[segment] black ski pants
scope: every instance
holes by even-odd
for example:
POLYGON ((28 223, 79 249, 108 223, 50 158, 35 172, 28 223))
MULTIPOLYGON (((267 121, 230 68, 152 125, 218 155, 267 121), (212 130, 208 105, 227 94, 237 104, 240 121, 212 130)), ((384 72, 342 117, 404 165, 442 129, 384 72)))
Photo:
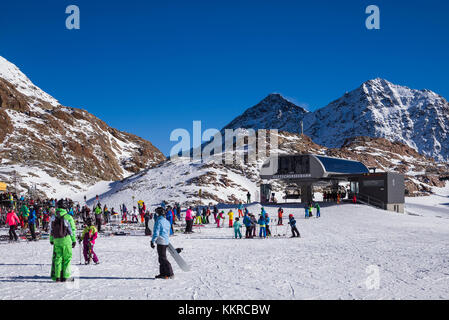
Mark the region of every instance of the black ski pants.
POLYGON ((170 263, 167 258, 166 253, 166 252, 168 245, 162 245, 158 244, 157 247, 158 256, 158 260, 160 265, 160 275, 169 277, 174 275, 171 264, 170 263))
POLYGON ((300 235, 298 230, 296 226, 294 226, 291 228, 292 234, 294 237, 299 237, 300 235))
POLYGON ((16 230, 17 226, 13 225, 11 227, 10 225, 9 234, 9 241, 10 239, 12 242, 13 238, 16 242, 18 239, 18 235, 17 237, 16 230))
POLYGON ((193 222, 193 220, 186 220, 186 227, 185 232, 192 232, 193 222))
POLYGON ((29 224, 29 229, 33 240, 37 239, 36 238, 35 231, 35 224, 31 223, 33 224, 29 224))

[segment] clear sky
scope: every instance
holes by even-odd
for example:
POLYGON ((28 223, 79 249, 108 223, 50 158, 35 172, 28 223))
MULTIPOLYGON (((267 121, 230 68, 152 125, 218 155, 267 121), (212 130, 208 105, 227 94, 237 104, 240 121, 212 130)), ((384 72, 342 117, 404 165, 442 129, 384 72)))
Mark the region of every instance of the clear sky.
POLYGON ((419 89, 427 88, 449 98, 449 0, 323 1, 244 0, 172 1, 33 0, 25 1, 17 0, 0 2, 0 55, 17 65, 37 85, 67 106, 84 108, 118 129, 133 133, 149 140, 166 154, 175 143, 169 141, 171 130, 178 128, 192 129, 192 120, 201 120, 204 128, 220 128, 270 93, 277 92, 310 110, 319 109, 369 79, 381 77, 395 83, 419 89), (66 6, 77 4, 81 12, 81 30, 65 29, 66 6), (365 8, 372 3, 380 7, 380 30, 367 30, 365 26, 365 8))

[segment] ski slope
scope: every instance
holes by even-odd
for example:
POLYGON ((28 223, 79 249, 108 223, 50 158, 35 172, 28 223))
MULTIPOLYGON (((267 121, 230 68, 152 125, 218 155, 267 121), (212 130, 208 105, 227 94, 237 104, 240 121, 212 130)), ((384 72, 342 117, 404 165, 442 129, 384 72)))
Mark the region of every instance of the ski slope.
MULTIPOLYGON (((144 236, 110 237, 101 237, 97 240, 96 249, 101 265, 79 266, 79 246, 75 248, 72 263, 73 272, 77 279, 73 284, 52 283, 49 277, 52 248, 46 240, 36 242, 12 244, 2 243, 0 247, 0 299, 233 299, 449 299, 449 220, 424 214, 420 216, 394 213, 360 205, 342 204, 343 205, 322 208, 322 218, 305 220, 302 209, 285 208, 285 216, 294 212, 302 238, 243 239, 233 240, 233 230, 228 228, 218 229, 211 224, 190 235, 178 234, 170 239, 174 246, 184 248, 182 255, 192 268, 191 272, 183 273, 170 256, 175 274, 175 280, 153 280, 158 271, 157 252, 149 247, 150 238, 144 236), (373 274, 372 269, 378 270, 379 288, 368 289, 367 281, 373 274)), ((283 234, 287 228, 283 227, 272 227, 273 234, 283 234)), ((254 204, 248 208, 253 213, 260 213, 260 205, 254 204)), ((271 217, 275 217, 277 207, 266 207, 271 217)))

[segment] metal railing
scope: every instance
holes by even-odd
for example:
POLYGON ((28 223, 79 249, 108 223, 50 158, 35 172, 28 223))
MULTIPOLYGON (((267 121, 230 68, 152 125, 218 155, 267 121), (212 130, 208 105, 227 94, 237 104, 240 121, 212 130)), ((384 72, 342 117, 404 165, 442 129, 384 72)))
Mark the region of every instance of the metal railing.
POLYGON ((386 205, 383 201, 372 196, 367 195, 359 193, 356 196, 357 201, 359 201, 362 203, 376 207, 386 210, 386 205))

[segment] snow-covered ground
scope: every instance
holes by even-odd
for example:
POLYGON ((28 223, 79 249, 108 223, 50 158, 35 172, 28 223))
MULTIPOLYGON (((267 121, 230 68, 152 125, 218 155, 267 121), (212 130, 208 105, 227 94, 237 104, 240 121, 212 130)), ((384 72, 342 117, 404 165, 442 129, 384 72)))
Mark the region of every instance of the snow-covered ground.
MULTIPOLYGON (((175 247, 184 247, 182 255, 192 268, 191 272, 183 273, 171 258, 175 274, 175 280, 154 280, 154 275, 158 274, 157 252, 149 247, 149 238, 144 236, 101 237, 97 240, 96 251, 101 261, 101 265, 79 266, 79 247, 75 247, 72 267, 78 281, 69 285, 52 283, 49 277, 52 248, 47 241, 13 244, 1 243, 0 248, 0 299, 229 299, 449 299, 449 220, 422 213, 421 209, 411 206, 421 216, 393 213, 361 205, 344 204, 337 206, 323 207, 321 219, 304 220, 303 209, 294 208, 292 203, 285 207, 285 216, 294 212, 302 238, 233 239, 233 229, 216 227, 209 225, 191 235, 178 234, 170 239, 175 247)), ((285 225, 280 227, 272 227, 273 234, 283 234, 287 229, 285 225)), ((248 209, 254 213, 260 213, 260 204, 253 204, 248 209)), ((272 218, 276 216, 277 207, 265 207, 272 218)))

